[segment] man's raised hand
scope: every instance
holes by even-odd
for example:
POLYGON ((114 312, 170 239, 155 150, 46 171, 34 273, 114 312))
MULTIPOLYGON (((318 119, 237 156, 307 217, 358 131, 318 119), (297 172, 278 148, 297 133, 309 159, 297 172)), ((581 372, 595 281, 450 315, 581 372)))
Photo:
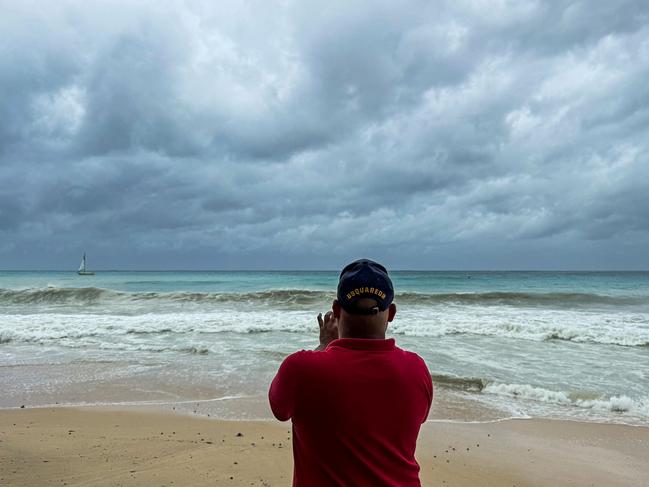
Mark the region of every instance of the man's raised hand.
POLYGON ((339 337, 338 324, 338 318, 335 317, 332 311, 328 311, 323 318, 322 313, 318 314, 317 318, 319 326, 320 345, 315 350, 324 350, 329 343, 339 337))

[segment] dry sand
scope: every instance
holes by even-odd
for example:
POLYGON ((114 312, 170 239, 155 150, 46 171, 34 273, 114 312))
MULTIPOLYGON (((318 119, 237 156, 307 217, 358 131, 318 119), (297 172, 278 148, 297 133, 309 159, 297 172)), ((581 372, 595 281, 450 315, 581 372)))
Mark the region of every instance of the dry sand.
MULTIPOLYGON (((242 486, 290 486, 292 467, 290 424, 274 422, 223 421, 163 413, 56 408, 8 410, 0 411, 0 486, 201 486, 205 485, 242 486)), ((649 486, 649 428, 560 421, 528 420, 511 420, 494 423, 471 424, 429 422, 422 428, 417 453, 422 468, 421 477, 423 486, 649 486)))

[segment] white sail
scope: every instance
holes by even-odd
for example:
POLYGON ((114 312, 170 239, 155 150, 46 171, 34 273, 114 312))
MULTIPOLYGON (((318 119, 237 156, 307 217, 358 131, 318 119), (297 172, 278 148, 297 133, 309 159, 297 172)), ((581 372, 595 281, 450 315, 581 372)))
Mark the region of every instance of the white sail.
POLYGON ((78 270, 78 274, 84 276, 91 276, 95 274, 95 273, 86 269, 86 255, 84 251, 84 253, 78 270))

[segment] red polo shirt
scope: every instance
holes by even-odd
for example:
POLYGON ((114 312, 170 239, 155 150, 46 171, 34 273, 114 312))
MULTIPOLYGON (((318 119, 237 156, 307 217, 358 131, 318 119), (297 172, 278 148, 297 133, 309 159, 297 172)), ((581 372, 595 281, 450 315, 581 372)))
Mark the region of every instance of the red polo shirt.
POLYGON ((343 338, 332 341, 324 351, 300 351, 286 357, 270 387, 269 396, 271 409, 278 420, 293 420, 294 487, 344 486, 348 487, 419 486, 419 466, 415 458, 415 448, 420 426, 426 419, 432 402, 433 388, 430 373, 422 358, 415 354, 396 347, 394 340, 343 338))

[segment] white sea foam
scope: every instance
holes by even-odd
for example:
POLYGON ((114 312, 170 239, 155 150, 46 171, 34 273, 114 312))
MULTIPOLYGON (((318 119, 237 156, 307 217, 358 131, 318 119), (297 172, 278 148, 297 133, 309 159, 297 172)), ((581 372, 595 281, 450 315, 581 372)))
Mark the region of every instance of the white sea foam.
POLYGON ((439 337, 448 335, 467 334, 522 339, 536 341, 559 340, 629 346, 649 346, 649 315, 641 313, 561 310, 544 310, 532 309, 448 307, 443 310, 432 310, 419 307, 406 311, 390 326, 393 333, 415 336, 439 337))
POLYGON ((236 333, 250 333, 276 331, 299 332, 312 332, 315 326, 315 318, 310 314, 293 312, 288 317, 279 313, 246 312, 217 314, 209 313, 178 313, 156 314, 151 313, 133 316, 115 315, 62 314, 24 315, 5 315, 0 322, 0 342, 56 343, 65 340, 92 339, 86 343, 100 343, 108 338, 112 342, 117 337, 127 335, 134 340, 145 341, 147 335, 217 333, 229 332, 236 333))
MULTIPOLYGON (((314 310, 327 307, 333 295, 324 291, 281 289, 243 293, 187 292, 127 292, 93 287, 79 288, 51 287, 22 289, 0 289, 0 300, 6 311, 0 326, 0 337, 13 341, 53 340, 58 338, 88 336, 109 330, 113 333, 159 333, 162 328, 177 333, 191 331, 248 333, 268 331, 304 332, 312 329, 314 310)), ((445 293, 409 293, 397 294, 397 302, 405 305, 390 328, 393 333, 426 337, 467 334, 539 341, 558 340, 626 346, 649 346, 649 301, 641 296, 615 296, 570 292, 535 293, 523 292, 445 293)))
MULTIPOLYGON (((273 309, 261 310, 240 310, 241 306, 210 311, 185 310, 181 307, 173 311, 162 312, 158 310, 135 314, 113 313, 102 310, 98 313, 53 312, 34 314, 5 314, 0 321, 0 344, 12 342, 39 342, 107 335, 126 335, 204 333, 251 333, 277 331, 304 333, 311 333, 315 325, 314 313, 310 311, 273 309)), ((414 307, 403 311, 389 327, 392 333, 410 336, 435 337, 465 334, 540 341, 556 340, 629 346, 649 346, 649 315, 627 313, 578 312, 566 310, 529 310, 525 309, 448 307, 442 310, 431 310, 414 307)))
POLYGON ((649 397, 636 399, 623 395, 613 396, 606 398, 587 398, 579 397, 579 393, 551 390, 526 384, 516 384, 490 383, 483 388, 482 393, 512 397, 546 403, 588 409, 599 412, 629 413, 640 416, 649 416, 649 397))

